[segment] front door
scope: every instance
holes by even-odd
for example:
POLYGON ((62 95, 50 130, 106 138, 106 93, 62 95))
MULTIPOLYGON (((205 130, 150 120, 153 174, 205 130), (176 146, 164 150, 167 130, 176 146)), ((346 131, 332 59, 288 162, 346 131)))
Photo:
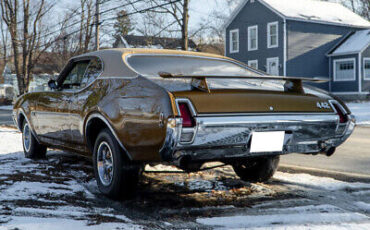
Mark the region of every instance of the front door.
POLYGON ((75 98, 75 91, 80 88, 80 84, 89 62, 85 60, 83 61, 73 62, 69 64, 59 77, 57 81, 58 83, 58 89, 51 92, 45 92, 40 95, 36 108, 37 126, 36 131, 43 140, 44 141, 53 145, 70 147, 73 140, 71 130, 71 107, 75 98))
POLYGON ((37 102, 36 110, 34 112, 36 120, 37 120, 35 130, 39 137, 44 141, 51 144, 56 145, 63 145, 63 142, 71 139, 68 120, 70 103, 69 98, 71 94, 67 92, 57 91, 52 92, 47 92, 41 93, 39 98, 37 102))
POLYGON ((267 58, 267 73, 274 76, 279 76, 279 58, 277 57, 273 58, 267 58))

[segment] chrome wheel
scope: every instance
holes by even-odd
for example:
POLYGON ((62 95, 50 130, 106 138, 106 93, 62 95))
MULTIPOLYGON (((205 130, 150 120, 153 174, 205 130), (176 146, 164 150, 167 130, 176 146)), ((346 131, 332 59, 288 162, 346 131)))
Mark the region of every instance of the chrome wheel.
POLYGON ((113 177, 113 155, 110 147, 108 143, 104 141, 102 142, 101 142, 98 148, 97 155, 97 165, 98 173, 101 183, 105 186, 107 186, 111 184, 113 177))
POLYGON ((23 141, 23 145, 27 153, 28 152, 29 152, 31 145, 31 137, 32 139, 31 134, 32 136, 28 123, 26 123, 23 128, 23 136, 22 134, 23 141))

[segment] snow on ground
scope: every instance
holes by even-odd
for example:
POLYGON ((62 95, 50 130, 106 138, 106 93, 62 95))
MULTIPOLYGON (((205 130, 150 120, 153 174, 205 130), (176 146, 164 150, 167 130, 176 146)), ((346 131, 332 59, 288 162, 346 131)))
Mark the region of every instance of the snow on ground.
POLYGON ((359 102, 357 103, 348 103, 346 104, 355 116, 356 118, 356 123, 359 125, 370 125, 370 102, 359 102))
POLYGON ((274 178, 278 179, 281 181, 287 182, 292 184, 296 184, 302 186, 308 187, 312 187, 325 190, 334 191, 340 190, 359 189, 369 189, 370 191, 370 184, 368 183, 360 183, 358 182, 352 183, 340 181, 331 178, 314 176, 307 174, 293 174, 287 173, 279 172, 275 174, 274 178))
POLYGON ((270 183, 247 183, 238 179, 230 166, 194 173, 187 174, 171 166, 160 165, 147 167, 139 186, 137 197, 133 201, 119 202, 110 200, 99 194, 93 175, 90 162, 67 153, 49 150, 47 159, 35 161, 24 159, 20 133, 13 129, 0 127, 0 230, 21 229, 88 229, 189 229, 310 229, 370 229, 370 184, 362 182, 345 182, 326 177, 319 177, 306 174, 298 174, 278 172, 270 183))
POLYGON ((24 158, 20 133, 14 129, 4 128, 0 128, 0 230, 7 229, 25 229, 29 230, 38 229, 102 229, 142 229, 139 225, 132 224, 130 219, 124 216, 115 214, 112 210, 105 208, 102 209, 90 206, 91 199, 96 199, 85 187, 84 183, 69 178, 67 173, 53 171, 51 166, 47 164, 43 165, 24 158), (103 223, 106 221, 96 220, 107 218, 112 223, 103 223), (80 207, 75 207, 76 203, 80 203, 80 207), (79 200, 73 201, 78 198, 79 200))

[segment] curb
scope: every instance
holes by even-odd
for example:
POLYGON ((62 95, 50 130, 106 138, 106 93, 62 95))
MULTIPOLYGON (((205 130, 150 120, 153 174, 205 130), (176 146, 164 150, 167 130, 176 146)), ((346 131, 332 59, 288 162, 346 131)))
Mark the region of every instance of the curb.
POLYGON ((290 173, 305 173, 310 174, 316 176, 325 176, 333 178, 339 180, 351 182, 370 182, 370 175, 357 173, 345 172, 338 171, 332 170, 320 169, 308 167, 297 166, 285 164, 281 164, 278 169, 278 171, 290 173))

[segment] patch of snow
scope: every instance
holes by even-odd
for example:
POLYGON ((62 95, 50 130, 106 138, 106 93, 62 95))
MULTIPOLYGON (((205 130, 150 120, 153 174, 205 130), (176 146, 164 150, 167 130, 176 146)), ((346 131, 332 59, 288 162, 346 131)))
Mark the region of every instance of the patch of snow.
POLYGON ((271 228, 281 226, 288 227, 285 225, 293 225, 316 224, 331 224, 347 222, 354 222, 367 221, 369 220, 368 216, 358 213, 347 212, 349 213, 302 213, 284 214, 264 215, 254 216, 256 215, 236 216, 222 217, 202 218, 198 218, 197 222, 204 225, 218 227, 222 227, 227 229, 236 228, 247 228, 266 227, 271 228))
POLYGON ((358 53, 368 46, 370 42, 370 30, 362 30, 356 32, 352 35, 331 54, 338 55, 339 55, 351 53, 358 53))
POLYGON ((302 20, 335 23, 355 26, 366 27, 370 27, 370 22, 358 15, 354 13, 350 10, 339 3, 335 3, 313 0, 262 0, 288 18, 292 18, 302 20))
POLYGON ((309 212, 313 213, 313 212, 317 213, 318 212, 322 213, 325 212, 340 212, 344 210, 340 208, 332 205, 326 204, 322 204, 324 205, 315 205, 299 206, 295 207, 277 208, 270 208, 263 211, 267 211, 266 210, 270 212, 277 213, 287 212, 292 213, 297 212, 301 213, 305 212, 305 213, 309 212))
POLYGON ((22 142, 22 138, 20 133, 15 129, 1 127, 0 132, 0 155, 18 152, 23 152, 22 142))
MULTIPOLYGON (((55 163, 59 162, 52 159, 50 161, 44 160, 33 161, 25 158, 23 153, 21 133, 14 129, 8 128, 0 127, 0 173, 2 182, 0 186, 0 203, 7 205, 5 206, 0 206, 0 230, 13 229, 25 229, 29 230, 38 229, 54 229, 58 230, 71 229, 142 229, 141 226, 133 224, 132 220, 123 215, 116 215, 112 208, 96 208, 89 205, 89 200, 96 199, 94 195, 86 189, 86 186, 93 188, 92 191, 98 190, 96 184, 92 182, 86 183, 79 182, 72 178, 79 177, 87 177, 86 173, 82 171, 78 168, 67 173, 61 172, 57 175, 43 173, 46 171, 53 172, 54 166, 50 165, 51 162, 55 163), (91 214, 96 214, 102 217, 112 217, 116 219, 117 223, 105 223, 94 225, 96 220, 91 220, 91 214), (76 197, 76 193, 77 195, 86 199, 86 206, 73 206, 74 203, 63 199, 69 196, 76 197), (40 206, 27 202, 32 200, 44 203, 53 203, 53 206, 44 205, 40 206), (14 200, 29 203, 27 206, 15 205, 14 200), (33 181, 33 177, 46 178, 39 181, 33 181)), ((61 153, 50 151, 51 155, 61 153)))
POLYGON ((301 186, 318 188, 333 191, 348 189, 366 189, 370 188, 370 184, 366 183, 355 182, 353 183, 341 181, 326 177, 320 177, 314 176, 307 174, 294 174, 279 172, 277 172, 274 177, 275 178, 279 180, 293 184, 296 184, 301 186))
POLYGON ((211 192, 212 190, 219 191, 225 191, 230 190, 225 186, 224 186, 222 182, 217 181, 213 180, 206 180, 198 179, 196 180, 192 180, 184 182, 180 182, 174 183, 178 186, 183 186, 187 187, 190 191, 198 191, 211 192))
POLYGON ((360 202, 356 202, 355 205, 361 209, 367 212, 370 212, 370 204, 368 203, 364 203, 366 202, 358 201, 360 202))
POLYGON ((147 165, 145 167, 145 171, 162 171, 179 172, 183 172, 183 171, 174 166, 170 166, 161 164, 158 164, 153 166, 147 165))
POLYGON ((364 190, 360 191, 355 191, 351 193, 352 195, 361 196, 366 195, 370 195, 370 190, 364 190))
POLYGON ((99 225, 86 225, 89 224, 85 221, 79 221, 71 219, 51 218, 22 217, 16 216, 10 218, 13 219, 9 222, 0 226, 0 230, 20 229, 35 230, 49 229, 58 230, 72 229, 91 230, 114 229, 126 229, 139 230, 144 229, 137 225, 122 223, 103 223, 99 225))
POLYGON ((370 102, 362 102, 358 103, 348 103, 346 104, 354 115, 355 115, 356 119, 356 124, 363 125, 370 125, 370 102))

